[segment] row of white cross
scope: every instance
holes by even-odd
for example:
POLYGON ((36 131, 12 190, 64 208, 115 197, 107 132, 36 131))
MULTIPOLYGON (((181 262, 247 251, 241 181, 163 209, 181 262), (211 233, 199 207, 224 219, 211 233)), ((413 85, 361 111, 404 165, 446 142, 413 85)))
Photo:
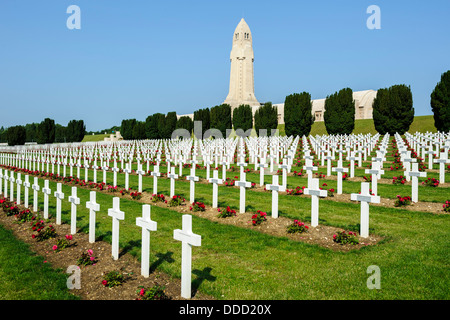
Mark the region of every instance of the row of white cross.
MULTIPOLYGON (((192 215, 182 215, 182 229, 175 229, 173 235, 174 239, 182 242, 182 261, 181 296, 185 298, 191 298, 191 274, 192 246, 201 246, 201 236, 197 235, 192 232, 192 215)), ((150 231, 157 231, 157 223, 151 220, 150 214, 151 206, 146 204, 142 206, 142 217, 136 218, 136 225, 142 228, 141 269, 141 274, 145 277, 149 277, 150 259, 150 231)), ((125 219, 125 213, 120 210, 120 197, 113 197, 113 207, 108 210, 108 214, 112 219, 112 249, 111 253, 114 260, 119 259, 119 229, 120 221, 125 219)), ((89 243, 95 243, 96 212, 100 211, 100 206, 96 201, 96 191, 90 191, 90 200, 86 202, 86 208, 89 209, 89 243)), ((72 187, 72 193, 68 200, 71 204, 71 218, 70 220, 71 234, 76 234, 77 212, 77 206, 81 204, 80 199, 77 195, 77 187, 72 187)), ((62 184, 57 182, 57 190, 54 194, 56 201, 56 224, 61 225, 61 202, 65 196, 62 190, 62 184)), ((20 187, 21 183, 19 172, 17 180, 4 179, 11 182, 9 193, 10 197, 9 200, 14 202, 14 187, 13 183, 17 183, 16 203, 20 205, 21 201, 20 187)), ((51 191, 48 180, 44 180, 44 187, 42 190, 44 194, 44 219, 49 219, 48 204, 51 191)), ((34 190, 33 205, 33 211, 37 213, 38 209, 37 203, 39 187, 38 178, 35 176, 32 188, 34 190)), ((24 186, 25 184, 24 206, 28 208, 28 198, 29 178, 26 174, 24 186)), ((0 191, 6 199, 8 196, 8 188, 6 182, 3 191, 0 184, 0 191)), ((6 170, 4 176, 0 174, 0 177, 8 177, 6 170)))

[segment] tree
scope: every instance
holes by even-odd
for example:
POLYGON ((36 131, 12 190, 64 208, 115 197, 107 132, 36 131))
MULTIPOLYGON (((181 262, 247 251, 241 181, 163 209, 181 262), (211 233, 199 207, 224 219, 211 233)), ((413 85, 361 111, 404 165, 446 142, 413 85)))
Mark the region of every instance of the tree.
POLYGON ((38 124, 36 123, 30 123, 32 124, 27 124, 25 125, 26 135, 26 142, 36 142, 37 140, 37 136, 38 124))
POLYGON ((68 142, 72 142, 67 139, 67 127, 65 127, 59 124, 56 124, 55 127, 55 138, 54 142, 59 143, 68 142))
POLYGON ((314 118, 312 114, 312 106, 311 95, 306 92, 299 93, 301 94, 295 93, 290 95, 285 98, 284 110, 284 114, 285 132, 287 136, 296 135, 302 137, 303 135, 308 136, 310 133, 312 124, 314 123, 314 118))
POLYGON ((143 121, 136 121, 136 122, 133 127, 132 132, 133 139, 137 140, 141 140, 146 139, 145 122, 143 121))
POLYGON ((49 118, 45 118, 38 126, 37 135, 37 141, 39 144, 52 143, 55 141, 55 132, 56 128, 54 120, 49 118))
POLYGON ((210 123, 210 109, 208 108, 204 108, 206 109, 200 109, 194 112, 194 122, 197 121, 201 121, 202 129, 201 135, 203 136, 206 131, 207 130, 211 128, 210 123))
POLYGON ((375 128, 380 134, 384 134, 388 133, 392 135, 397 132, 401 135, 408 131, 410 126, 414 119, 414 112, 412 94, 409 86, 403 85, 395 85, 388 88, 379 89, 373 103, 373 117, 375 128))
POLYGON ((24 126, 17 126, 9 127, 6 134, 9 146, 22 145, 24 145, 26 140, 26 131, 24 126))
POLYGON ((436 86, 431 95, 431 105, 434 116, 435 126, 438 131, 446 133, 450 131, 450 70, 441 75, 441 79, 436 86))
POLYGON ((193 120, 188 116, 182 116, 177 120, 176 129, 185 129, 190 133, 192 133, 194 126, 193 120))
POLYGON ((233 124, 234 130, 241 129, 245 132, 246 131, 253 128, 253 118, 252 109, 250 105, 240 105, 240 106, 234 109, 233 112, 233 124))
POLYGON ((165 119, 165 115, 161 113, 156 113, 152 115, 151 115, 146 118, 145 125, 145 130, 147 139, 161 139, 161 134, 159 130, 160 123, 164 123, 165 119))
POLYGON ((272 106, 272 102, 268 102, 256 110, 254 117, 255 129, 258 135, 262 135, 261 129, 267 129, 267 135, 271 134, 271 131, 277 129, 278 123, 278 112, 276 107, 272 106))
POLYGON ((211 128, 217 129, 221 132, 223 137, 226 138, 226 130, 228 129, 232 130, 231 111, 231 106, 227 104, 222 104, 211 108, 210 115, 210 124, 211 128))
POLYGON ((123 119, 121 125, 121 134, 124 140, 132 140, 133 138, 133 129, 136 123, 136 119, 123 119))
POLYGON ((162 138, 166 139, 170 139, 173 132, 176 128, 177 118, 176 112, 168 112, 165 118, 164 125, 162 128, 162 138))
POLYGON ((67 126, 66 134, 66 138, 67 142, 81 142, 83 139, 86 133, 86 128, 83 120, 70 120, 67 126))
POLYGON ((351 134, 354 128, 355 122, 355 103, 353 99, 353 93, 351 88, 345 88, 327 97, 325 101, 324 123, 328 134, 351 134))

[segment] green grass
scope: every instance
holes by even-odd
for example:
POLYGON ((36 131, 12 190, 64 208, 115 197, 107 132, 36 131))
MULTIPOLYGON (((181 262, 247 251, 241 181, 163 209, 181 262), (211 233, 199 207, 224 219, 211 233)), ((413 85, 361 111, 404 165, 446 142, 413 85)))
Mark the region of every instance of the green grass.
POLYGON ((66 284, 67 276, 61 271, 56 271, 47 263, 43 263, 44 259, 30 251, 29 246, 15 237, 10 230, 7 230, 0 224, 0 280, 0 300, 58 300, 77 299, 77 297, 69 293, 66 284))
POLYGON ((105 137, 106 138, 109 138, 110 134, 101 134, 97 135, 85 135, 82 141, 80 142, 92 142, 103 141, 105 137))

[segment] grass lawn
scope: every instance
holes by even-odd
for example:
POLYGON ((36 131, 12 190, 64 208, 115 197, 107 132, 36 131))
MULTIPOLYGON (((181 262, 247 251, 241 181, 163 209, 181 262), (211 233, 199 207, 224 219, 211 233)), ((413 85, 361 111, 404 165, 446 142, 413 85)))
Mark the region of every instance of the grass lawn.
POLYGON ((69 293, 66 284, 67 276, 61 271, 55 270, 47 263, 43 263, 44 259, 36 255, 29 250, 29 246, 21 241, 16 239, 10 230, 7 230, 0 224, 0 280, 0 300, 58 300, 77 299, 77 297, 69 293))

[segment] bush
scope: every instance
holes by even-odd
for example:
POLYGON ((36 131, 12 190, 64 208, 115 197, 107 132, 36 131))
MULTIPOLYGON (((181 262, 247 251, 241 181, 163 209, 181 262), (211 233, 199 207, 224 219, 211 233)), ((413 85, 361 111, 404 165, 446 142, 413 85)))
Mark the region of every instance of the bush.
POLYGON ((137 292, 137 294, 140 296, 136 299, 139 300, 169 300, 170 298, 165 293, 165 286, 156 285, 150 288, 146 288, 143 286, 139 286, 137 292))
POLYGON ((300 233, 307 232, 309 228, 308 226, 307 226, 302 222, 298 220, 294 220, 292 224, 287 227, 287 232, 290 233, 300 233))
POLYGON ((348 233, 345 231, 340 231, 333 235, 333 241, 340 244, 353 244, 351 245, 360 244, 355 232, 350 231, 348 233))
POLYGON ((395 207, 405 206, 411 204, 411 198, 408 196, 402 197, 399 195, 397 195, 397 198, 394 204, 395 207))
POLYGON ((110 288, 121 285, 122 284, 125 282, 127 277, 125 277, 123 273, 120 271, 110 271, 103 276, 102 284, 110 288))
POLYGON ((252 225, 255 226, 260 225, 262 222, 267 221, 266 215, 267 216, 266 212, 262 212, 261 210, 258 210, 256 214, 252 215, 252 225))
POLYGON ((219 207, 218 212, 219 212, 218 217, 221 218, 225 218, 233 216, 236 216, 236 211, 228 206, 227 206, 226 210, 221 210, 219 207))

